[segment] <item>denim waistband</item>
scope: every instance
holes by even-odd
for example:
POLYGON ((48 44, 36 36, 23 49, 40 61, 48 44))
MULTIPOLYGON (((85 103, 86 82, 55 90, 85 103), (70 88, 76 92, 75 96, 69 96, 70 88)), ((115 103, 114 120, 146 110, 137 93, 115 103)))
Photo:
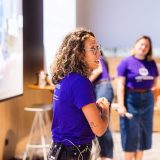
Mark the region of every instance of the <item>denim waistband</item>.
POLYGON ((99 80, 93 83, 95 84, 108 83, 110 83, 110 80, 108 79, 103 79, 99 80))
POLYGON ((148 89, 139 89, 127 88, 126 90, 129 92, 142 93, 150 92, 152 90, 148 89))

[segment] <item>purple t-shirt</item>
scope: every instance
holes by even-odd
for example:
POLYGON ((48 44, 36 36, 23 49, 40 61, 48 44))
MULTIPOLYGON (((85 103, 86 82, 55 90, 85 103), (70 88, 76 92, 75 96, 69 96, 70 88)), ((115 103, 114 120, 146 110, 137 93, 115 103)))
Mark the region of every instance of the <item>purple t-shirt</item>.
POLYGON ((95 79, 94 83, 98 82, 100 80, 109 80, 110 78, 108 73, 108 69, 105 61, 102 56, 100 59, 100 61, 102 68, 102 73, 95 79))
POLYGON ((89 80, 89 79, 77 73, 71 73, 65 77, 60 83, 55 86, 55 88, 53 100, 53 117, 52 130, 52 134, 54 142, 62 142, 67 145, 71 145, 70 141, 77 145, 81 144, 85 144, 91 142, 94 137, 95 137, 82 111, 82 107, 88 104, 93 103, 95 102, 95 98, 92 84, 89 80))
POLYGON ((156 64, 154 60, 151 61, 141 60, 138 59, 133 56, 129 56, 121 61, 117 68, 118 76, 122 76, 126 78, 126 87, 130 88, 139 89, 151 89, 153 86, 154 79, 158 76, 158 70, 156 64))

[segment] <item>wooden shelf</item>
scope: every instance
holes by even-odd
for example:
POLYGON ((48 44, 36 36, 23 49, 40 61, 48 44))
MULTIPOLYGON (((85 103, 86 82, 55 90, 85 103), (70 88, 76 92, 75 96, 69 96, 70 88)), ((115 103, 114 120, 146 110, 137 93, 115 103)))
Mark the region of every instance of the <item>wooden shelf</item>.
POLYGON ((32 89, 45 90, 49 90, 53 91, 54 90, 54 86, 52 85, 41 86, 33 84, 30 84, 29 83, 28 88, 32 89))

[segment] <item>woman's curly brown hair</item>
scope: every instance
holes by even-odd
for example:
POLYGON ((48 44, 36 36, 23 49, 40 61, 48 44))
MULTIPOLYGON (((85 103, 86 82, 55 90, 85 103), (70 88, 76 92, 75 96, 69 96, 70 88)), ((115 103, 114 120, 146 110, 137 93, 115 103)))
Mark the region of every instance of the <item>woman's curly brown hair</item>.
POLYGON ((57 53, 56 52, 56 57, 55 61, 52 65, 51 67, 52 79, 53 84, 56 84, 68 74, 72 72, 76 72, 84 76, 88 77, 90 74, 90 69, 86 62, 84 60, 85 53, 84 46, 84 41, 90 37, 95 37, 93 33, 92 32, 88 30, 83 28, 79 28, 65 36, 61 45, 57 53))

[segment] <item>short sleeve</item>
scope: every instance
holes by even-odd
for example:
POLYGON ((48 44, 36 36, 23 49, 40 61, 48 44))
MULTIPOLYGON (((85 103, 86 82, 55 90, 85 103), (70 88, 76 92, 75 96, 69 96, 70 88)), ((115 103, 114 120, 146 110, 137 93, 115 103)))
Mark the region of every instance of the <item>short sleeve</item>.
POLYGON ((154 60, 153 62, 154 68, 154 72, 153 72, 155 77, 157 77, 159 74, 157 66, 154 60))
POLYGON ((126 60, 122 60, 118 66, 117 69, 117 74, 119 77, 122 76, 126 76, 127 68, 127 61, 126 60))
POLYGON ((72 85, 72 93, 73 101, 75 105, 76 106, 78 106, 76 107, 80 109, 84 106, 88 104, 96 102, 95 101, 95 99, 92 83, 89 81, 90 80, 84 77, 78 77, 80 78, 76 79, 72 85))

